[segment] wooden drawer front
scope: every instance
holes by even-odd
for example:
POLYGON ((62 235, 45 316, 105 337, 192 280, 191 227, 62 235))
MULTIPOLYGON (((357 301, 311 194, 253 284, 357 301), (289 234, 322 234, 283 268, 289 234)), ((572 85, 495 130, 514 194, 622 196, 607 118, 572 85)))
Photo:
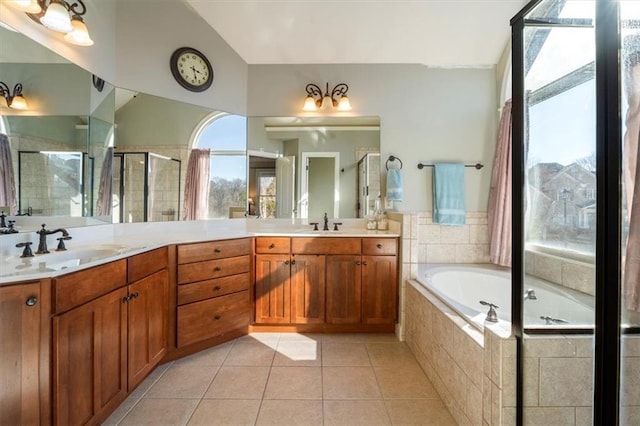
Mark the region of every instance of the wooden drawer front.
POLYGON ((362 238, 362 254, 367 255, 397 255, 397 239, 393 238, 362 238))
POLYGON ((214 297, 222 296, 228 294, 244 290, 248 290, 250 285, 250 273, 245 273, 216 279, 207 280, 189 284, 180 285, 178 288, 178 305, 186 304, 200 301, 214 297))
POLYGON ((248 327, 250 320, 250 301, 249 290, 178 307, 177 322, 178 348, 217 336, 239 328, 248 327))
POLYGON ((290 252, 291 244, 291 239, 284 237, 258 237, 255 244, 256 246, 256 253, 265 254, 287 254, 290 252))
POLYGON ((226 259, 215 260, 179 265, 178 268, 178 284, 182 284, 216 278, 248 272, 250 271, 251 263, 251 256, 247 255, 226 259))
POLYGON ((244 255, 250 255, 252 252, 252 239, 248 238, 243 239, 227 240, 211 242, 179 245, 177 250, 178 254, 178 264, 233 257, 244 255))
POLYGON ((127 279, 129 283, 133 282, 166 268, 168 264, 168 251, 167 247, 157 249, 136 255, 128 258, 127 273, 127 279))
POLYGON ((118 261, 96 266, 92 268, 63 276, 54 279, 53 295, 54 299, 54 313, 59 313, 80 305, 127 284, 127 260, 123 259, 118 261))
POLYGON ((361 238, 321 237, 312 238, 292 238, 292 253, 299 254, 360 254, 361 250, 361 238))

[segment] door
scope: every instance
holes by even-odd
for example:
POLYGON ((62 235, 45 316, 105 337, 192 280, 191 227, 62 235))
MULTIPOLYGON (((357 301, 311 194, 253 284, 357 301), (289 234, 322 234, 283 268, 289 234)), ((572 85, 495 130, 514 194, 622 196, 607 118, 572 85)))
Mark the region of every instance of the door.
POLYGON ((165 269, 150 276, 140 280, 129 286, 128 317, 128 390, 132 389, 162 360, 167 348, 168 318, 168 274, 165 269))
POLYGON ((300 218, 304 218, 321 219, 326 211, 330 218, 335 218, 339 217, 340 183, 340 152, 303 152, 301 158, 303 169, 300 175, 300 218))
POLYGON ((59 425, 78 425, 99 421, 125 399, 127 392, 126 367, 127 334, 127 310, 124 301, 127 295, 127 288, 121 288, 86 304, 53 318, 54 383, 53 388, 55 406, 54 410, 55 423, 59 425))
POLYGON ((360 322, 361 314, 361 257, 358 255, 329 255, 326 260, 326 289, 327 305, 326 309, 327 323, 334 324, 356 324, 360 322))
POLYGON ((288 156, 284 157, 276 158, 276 180, 277 184, 276 193, 276 218, 294 218, 296 209, 295 206, 295 156, 288 156))
POLYGON ((290 289, 290 258, 288 254, 286 255, 256 255, 255 270, 255 295, 256 323, 281 324, 287 324, 291 322, 290 309, 290 302, 291 298, 290 289))
POLYGON ((325 322, 325 264, 326 256, 322 255, 295 255, 291 263, 291 322, 297 324, 312 324, 316 323, 321 324, 325 322))
POLYGON ((395 256, 363 256, 362 261, 362 322, 365 324, 395 324, 397 313, 397 260, 395 256))

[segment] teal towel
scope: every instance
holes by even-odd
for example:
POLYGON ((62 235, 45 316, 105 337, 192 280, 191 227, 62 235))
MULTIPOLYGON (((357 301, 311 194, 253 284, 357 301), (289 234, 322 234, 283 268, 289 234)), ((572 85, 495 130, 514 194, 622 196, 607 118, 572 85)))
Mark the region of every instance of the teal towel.
POLYGON ((394 168, 387 171, 387 193, 386 198, 390 201, 403 201, 403 178, 401 169, 394 168))
POLYGON ((465 225, 465 169, 463 164, 447 164, 443 163, 434 165, 433 184, 433 203, 434 213, 433 222, 437 224, 448 225, 465 225))

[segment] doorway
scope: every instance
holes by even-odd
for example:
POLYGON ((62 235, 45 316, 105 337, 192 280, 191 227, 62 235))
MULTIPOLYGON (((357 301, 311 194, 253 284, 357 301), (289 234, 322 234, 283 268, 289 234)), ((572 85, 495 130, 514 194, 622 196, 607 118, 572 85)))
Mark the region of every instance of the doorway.
POLYGON ((310 218, 322 218, 325 212, 330 219, 339 217, 340 159, 340 154, 337 152, 303 152, 301 155, 302 171, 301 175, 300 202, 300 217, 305 219, 310 218))

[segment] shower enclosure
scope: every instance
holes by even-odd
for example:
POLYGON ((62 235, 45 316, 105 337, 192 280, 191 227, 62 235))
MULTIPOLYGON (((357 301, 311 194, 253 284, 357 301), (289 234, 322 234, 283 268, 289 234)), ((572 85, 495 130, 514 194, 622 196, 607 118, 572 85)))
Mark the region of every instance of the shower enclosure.
POLYGON ((174 221, 179 220, 180 197, 180 183, 181 161, 149 152, 114 153, 113 174, 113 223, 120 223, 159 221, 174 221))
POLYGON ((375 202, 380 195, 380 153, 366 153, 358 162, 357 186, 358 190, 358 213, 356 217, 363 218, 374 213, 375 209, 375 202))

